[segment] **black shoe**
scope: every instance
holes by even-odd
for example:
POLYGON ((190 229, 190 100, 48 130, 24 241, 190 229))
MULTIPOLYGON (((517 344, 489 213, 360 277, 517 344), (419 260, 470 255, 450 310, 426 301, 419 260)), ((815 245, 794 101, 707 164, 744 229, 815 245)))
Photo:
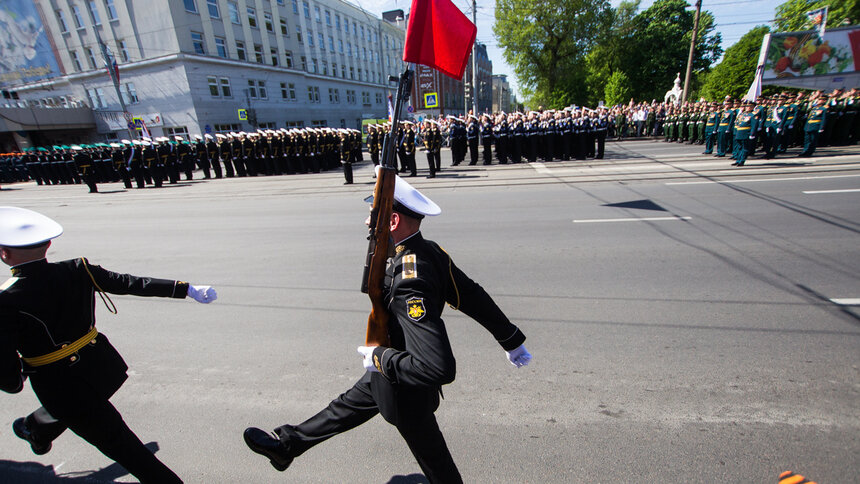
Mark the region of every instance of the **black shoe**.
POLYGON ((243 435, 246 445, 254 452, 269 458, 272 466, 279 471, 283 471, 287 469, 294 459, 289 453, 289 448, 278 439, 258 428, 250 427, 245 430, 243 435))
POLYGON ((37 455, 43 455, 49 452, 52 447, 51 441, 46 444, 41 444, 35 441, 31 432, 27 427, 25 418, 18 418, 13 423, 12 427, 16 436, 30 443, 32 452, 37 455))

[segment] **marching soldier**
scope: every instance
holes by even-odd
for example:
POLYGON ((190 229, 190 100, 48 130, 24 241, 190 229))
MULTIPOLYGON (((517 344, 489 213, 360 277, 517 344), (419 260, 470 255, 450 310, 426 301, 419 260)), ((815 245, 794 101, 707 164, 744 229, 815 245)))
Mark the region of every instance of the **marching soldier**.
MULTIPOLYGON (((127 161, 123 144, 115 143, 110 144, 114 149, 111 154, 112 162, 115 170, 118 174, 123 182, 125 188, 130 189, 132 186, 129 167, 127 161)), ((127 146, 131 146, 131 142, 128 140, 121 140, 127 146)))
POLYGON ((712 154, 716 135, 716 130, 719 120, 720 115, 716 103, 711 103, 710 108, 707 114, 704 130, 704 138, 705 150, 702 154, 712 154))
POLYGON ((379 157, 381 146, 381 141, 379 133, 375 124, 368 124, 367 144, 368 150, 370 154, 373 165, 378 166, 380 161, 379 157))
POLYGON ((815 106, 809 112, 807 121, 804 130, 804 151, 798 156, 803 157, 811 157, 816 149, 819 138, 824 131, 828 120, 828 111, 825 105, 826 99, 822 96, 815 100, 815 106))
POLYGON ((737 117, 734 123, 734 134, 733 138, 735 146, 734 151, 736 160, 731 166, 744 166, 749 150, 749 145, 755 142, 755 118, 752 113, 752 104, 745 100, 743 110, 737 117))
POLYGON ((0 318, 3 334, 0 346, 0 389, 9 393, 19 393, 28 377, 42 407, 26 417, 15 420, 12 426, 16 436, 28 442, 34 454, 43 455, 50 451, 54 440, 68 428, 124 467, 143 483, 181 483, 180 478, 154 456, 131 430, 109 400, 127 378, 127 366, 122 357, 95 325, 95 292, 110 300, 106 293, 179 298, 191 297, 202 303, 214 301, 218 296, 210 286, 193 286, 184 282, 114 273, 90 263, 85 258, 49 263, 45 256, 52 240, 64 232, 58 223, 41 214, 16 207, 1 207, 0 212, 0 259, 12 268, 13 276, 0 289, 0 318))
POLYGON ((479 125, 476 116, 470 114, 468 117, 468 122, 466 130, 467 134, 467 139, 470 156, 470 160, 469 165, 476 165, 479 157, 478 151, 480 131, 479 125))
POLYGON ((89 188, 89 193, 97 193, 98 191, 96 183, 97 180, 92 158, 80 145, 75 145, 71 147, 75 152, 73 159, 79 173, 84 182, 89 188))

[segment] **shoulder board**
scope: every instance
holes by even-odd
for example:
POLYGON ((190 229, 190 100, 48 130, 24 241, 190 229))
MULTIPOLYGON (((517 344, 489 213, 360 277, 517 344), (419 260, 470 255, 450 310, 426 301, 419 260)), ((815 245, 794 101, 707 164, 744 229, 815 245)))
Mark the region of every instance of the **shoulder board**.
POLYGON ((1 286, 0 284, 0 292, 2 292, 6 290, 16 283, 19 278, 17 277, 11 277, 5 281, 1 286))

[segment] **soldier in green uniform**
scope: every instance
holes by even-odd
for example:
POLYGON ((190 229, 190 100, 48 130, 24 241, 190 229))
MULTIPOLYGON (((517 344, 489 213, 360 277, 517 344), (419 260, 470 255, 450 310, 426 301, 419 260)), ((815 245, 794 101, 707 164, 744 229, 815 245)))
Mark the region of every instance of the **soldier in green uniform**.
POLYGON ((816 101, 815 107, 811 108, 804 130, 804 151, 798 156, 803 157, 811 157, 817 146, 820 134, 824 132, 827 121, 828 110, 825 105, 826 99, 820 96, 816 101))
POLYGON ((702 154, 712 154, 713 152, 714 143, 716 136, 716 130, 720 117, 720 113, 718 109, 718 105, 715 103, 711 103, 708 111, 706 114, 706 120, 704 124, 704 138, 705 150, 702 154))
POLYGON ((727 99, 723 104, 723 108, 720 114, 720 119, 717 128, 717 153, 715 156, 724 158, 729 146, 731 131, 735 113, 732 109, 731 101, 727 99))
POLYGON ((752 103, 745 100, 743 110, 737 117, 734 123, 734 133, 733 140, 735 147, 733 151, 735 153, 736 161, 731 166, 744 166, 746 160, 749 152, 749 145, 755 142, 755 127, 756 120, 752 113, 752 103))

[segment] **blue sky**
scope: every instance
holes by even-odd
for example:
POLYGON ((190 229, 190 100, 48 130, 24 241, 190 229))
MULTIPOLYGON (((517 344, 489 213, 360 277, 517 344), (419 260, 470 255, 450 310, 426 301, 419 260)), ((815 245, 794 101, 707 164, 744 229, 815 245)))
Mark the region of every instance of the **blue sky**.
MULTIPOLYGON (((722 33, 723 45, 724 50, 734 44, 748 31, 757 25, 766 24, 773 20, 776 7, 784 2, 784 0, 702 0, 702 10, 714 14, 716 22, 716 30, 722 33)), ((494 74, 507 74, 510 84, 519 97, 519 91, 513 70, 504 60, 503 55, 492 32, 494 17, 495 0, 477 0, 477 40, 487 45, 489 57, 493 63, 494 74)), ((378 16, 384 11, 400 9, 408 12, 412 0, 346 0, 378 16)), ((471 19, 471 0, 451 0, 471 19)), ((648 8, 656 0, 641 0, 640 11, 648 8)), ((616 7, 622 0, 611 0, 612 7, 616 7)), ((693 4, 695 0, 688 0, 688 3, 693 4)))

